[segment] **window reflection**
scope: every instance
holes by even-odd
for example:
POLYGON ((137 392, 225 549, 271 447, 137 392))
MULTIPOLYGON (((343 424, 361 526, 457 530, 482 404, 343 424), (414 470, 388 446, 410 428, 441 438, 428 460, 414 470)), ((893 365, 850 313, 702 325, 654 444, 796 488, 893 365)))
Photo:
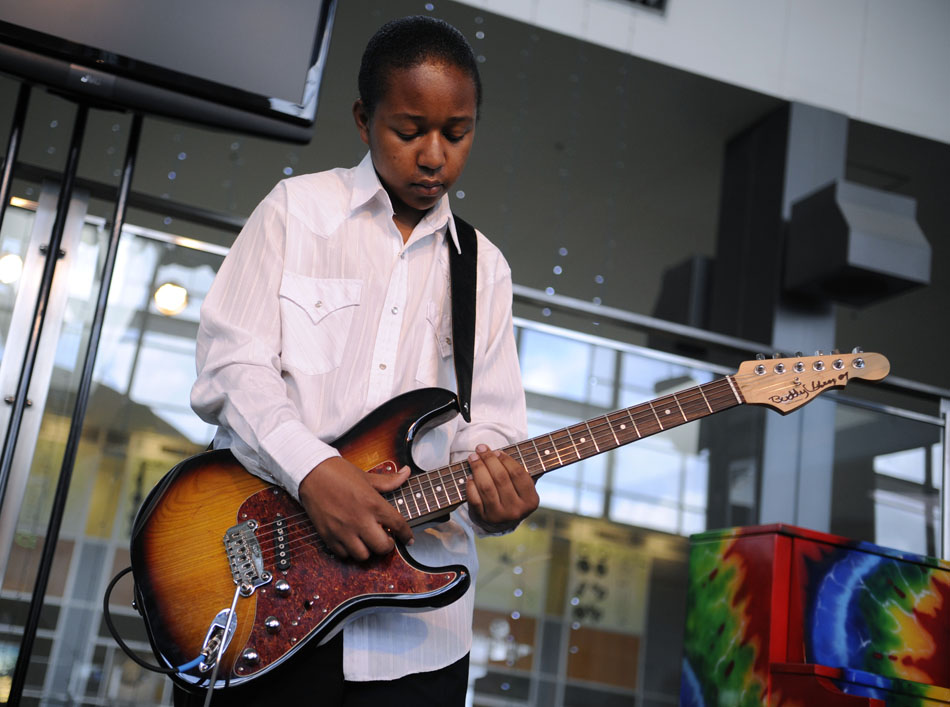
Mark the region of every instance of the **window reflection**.
MULTIPOLYGON (((708 451, 699 449, 700 423, 680 426, 549 473, 538 486, 542 506, 585 516, 608 518, 615 522, 680 534, 704 531, 707 499, 708 451)), ((677 363, 651 351, 625 351, 614 342, 593 342, 589 337, 575 338, 568 333, 534 329, 531 324, 523 324, 519 336, 523 376, 529 402, 529 437, 539 436, 622 407, 627 407, 713 380, 711 372, 677 363), (566 403, 570 410, 561 412, 566 403)))

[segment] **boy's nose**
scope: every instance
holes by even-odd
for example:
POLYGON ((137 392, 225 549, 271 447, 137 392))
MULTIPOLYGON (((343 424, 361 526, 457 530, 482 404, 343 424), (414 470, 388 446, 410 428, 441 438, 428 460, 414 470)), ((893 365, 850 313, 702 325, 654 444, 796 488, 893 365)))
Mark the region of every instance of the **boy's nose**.
POLYGON ((429 170, 436 170, 442 167, 444 163, 444 153, 442 149, 441 141, 438 135, 427 135, 422 142, 418 158, 418 164, 423 167, 429 170))

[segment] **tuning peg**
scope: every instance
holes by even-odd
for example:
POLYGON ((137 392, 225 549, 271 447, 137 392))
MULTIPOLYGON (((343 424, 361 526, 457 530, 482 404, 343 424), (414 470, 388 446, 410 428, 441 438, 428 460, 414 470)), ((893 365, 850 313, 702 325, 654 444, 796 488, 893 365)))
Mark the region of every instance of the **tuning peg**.
POLYGON ((852 349, 852 353, 855 354, 859 354, 864 353, 863 348, 857 346, 852 349))
POLYGON ((775 352, 771 355, 773 359, 777 359, 782 357, 782 354, 779 352, 775 352))
POLYGON ((802 351, 796 351, 795 356, 796 357, 800 358, 804 355, 802 351))
POLYGON ((757 361, 758 360, 765 360, 766 356, 762 353, 757 353, 755 357, 757 361))
POLYGON ((840 350, 836 348, 834 348, 831 353, 833 354, 831 355, 840 355, 840 350))
POLYGON ((823 351, 821 350, 816 350, 815 355, 817 356, 821 356, 823 355, 823 351))

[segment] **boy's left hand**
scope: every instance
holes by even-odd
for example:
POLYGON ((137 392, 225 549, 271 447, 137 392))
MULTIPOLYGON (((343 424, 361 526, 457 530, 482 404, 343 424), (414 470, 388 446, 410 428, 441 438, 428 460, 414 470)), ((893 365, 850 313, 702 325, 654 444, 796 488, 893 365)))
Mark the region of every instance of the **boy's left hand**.
POLYGON ((502 532, 513 528, 538 507, 539 499, 533 479, 524 466, 502 451, 491 450, 485 445, 478 445, 476 452, 471 454, 468 459, 472 472, 472 479, 469 483, 467 494, 470 516, 474 522, 489 532, 502 532))

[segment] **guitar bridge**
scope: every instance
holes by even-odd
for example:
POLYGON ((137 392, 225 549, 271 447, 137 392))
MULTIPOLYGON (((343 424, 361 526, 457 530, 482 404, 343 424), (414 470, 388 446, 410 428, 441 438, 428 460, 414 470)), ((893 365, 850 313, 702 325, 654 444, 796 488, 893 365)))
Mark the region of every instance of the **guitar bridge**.
POLYGON ((272 573, 264 569, 261 548, 254 531, 259 527, 256 520, 249 520, 229 528, 223 539, 226 553, 235 584, 239 586, 240 595, 247 598, 259 587, 270 582, 272 578, 272 573))

